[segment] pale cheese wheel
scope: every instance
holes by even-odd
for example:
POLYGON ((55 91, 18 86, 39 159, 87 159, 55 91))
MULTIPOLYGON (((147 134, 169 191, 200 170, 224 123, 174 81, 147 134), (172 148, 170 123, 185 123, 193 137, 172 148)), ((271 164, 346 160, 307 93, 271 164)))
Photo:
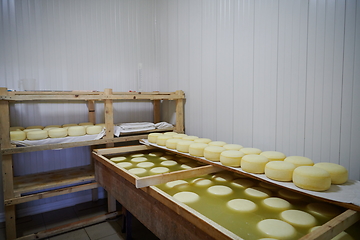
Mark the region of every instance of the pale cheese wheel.
POLYGON ((233 180, 234 178, 234 177, 231 173, 226 171, 221 171, 223 172, 219 172, 213 175, 212 178, 213 180, 223 182, 229 182, 233 180))
POLYGON ((248 148, 240 148, 242 149, 238 150, 242 152, 246 155, 254 154, 258 155, 263 151, 257 148, 252 148, 246 147, 248 148))
POLYGON ((291 204, 287 201, 284 199, 276 197, 271 197, 264 199, 262 202, 265 207, 271 210, 282 211, 289 209, 291 206, 291 204))
POLYGON ((292 238, 296 236, 296 231, 294 227, 288 223, 281 220, 275 219, 267 219, 260 221, 257 225, 257 227, 260 232, 268 237, 272 237, 278 239, 287 239, 292 238))
POLYGON ((327 171, 320 168, 315 167, 311 166, 300 166, 295 169, 293 173, 293 182, 297 187, 308 190, 319 191, 325 191, 329 189, 331 185, 331 177, 329 173, 327 171))
POLYGON ((127 160, 127 158, 123 156, 119 156, 117 157, 113 157, 109 159, 111 161, 115 163, 117 163, 127 160))
POLYGON ((226 144, 222 146, 227 150, 236 150, 238 151, 243 148, 243 146, 238 144, 226 144))
POLYGON ((41 129, 44 130, 48 131, 52 129, 57 129, 61 127, 44 127, 46 128, 41 129))
POLYGON ((301 156, 289 156, 284 159, 284 161, 293 163, 296 167, 303 166, 313 166, 314 164, 314 162, 309 158, 301 156))
POLYGON ((179 139, 171 138, 172 139, 168 139, 166 142, 165 146, 170 149, 176 149, 177 145, 178 142, 182 140, 183 139, 179 139))
POLYGON ((84 126, 70 126, 68 129, 68 135, 71 136, 82 136, 86 134, 86 130, 84 126))
POLYGON ((151 162, 141 162, 139 163, 135 166, 142 168, 149 168, 154 166, 155 164, 151 162))
POLYGON ((225 151, 225 148, 218 146, 207 146, 204 150, 204 156, 207 160, 214 161, 220 161, 220 156, 223 151, 225 151))
POLYGON ((296 168, 294 164, 290 162, 278 161, 269 161, 265 166, 265 174, 268 178, 279 181, 292 181, 292 177, 294 169, 296 168))
POLYGON ((225 196, 230 194, 234 191, 229 187, 221 185, 214 185, 216 186, 212 186, 207 189, 208 192, 217 196, 225 196))
POLYGON ((61 128, 61 125, 47 125, 49 126, 45 126, 45 128, 61 128))
POLYGON ((227 207, 235 211, 244 213, 248 213, 253 212, 257 210, 257 205, 253 202, 249 200, 245 199, 234 199, 227 202, 227 207))
POLYGON ((290 209, 292 210, 286 210, 282 212, 281 211, 280 218, 283 220, 296 227, 310 228, 315 226, 317 222, 315 218, 315 217, 308 213, 300 210, 296 210, 290 209))
POLYGON ((187 184, 188 182, 184 180, 176 180, 168 182, 165 184, 167 186, 165 187, 172 188, 178 185, 183 184, 187 184))
MULTIPOLYGON (((220 153, 220 161, 223 165, 227 166, 236 167, 240 167, 241 161, 242 158, 245 154, 239 151, 233 150, 226 150, 220 153)), ((226 149, 225 146, 224 148, 226 149)))
POLYGON ((177 139, 182 139, 184 137, 189 136, 186 134, 177 134, 172 136, 174 137, 172 138, 177 139))
POLYGON ((256 185, 256 183, 252 180, 250 179, 238 178, 236 179, 235 179, 230 183, 234 186, 242 188, 246 188, 251 187, 256 185))
POLYGON ((133 164, 129 162, 122 162, 115 164, 119 167, 125 168, 129 168, 133 166, 133 164))
POLYGON ((160 133, 150 133, 149 135, 148 133, 148 138, 147 138, 150 143, 155 143, 157 142, 157 138, 162 135, 164 134, 160 133))
POLYGON ((316 202, 312 203, 309 203, 306 207, 309 212, 315 215, 317 215, 326 218, 333 218, 338 215, 341 214, 342 211, 336 206, 328 203, 322 202, 316 202))
POLYGON ((184 192, 175 193, 177 194, 173 195, 174 198, 179 201, 186 204, 193 203, 199 201, 200 198, 199 195, 193 192, 183 191, 184 192))
POLYGON ((183 140, 183 139, 177 143, 177 145, 176 150, 180 152, 188 153, 189 151, 189 147, 193 142, 194 141, 183 140))
POLYGON ((161 146, 165 146, 166 144, 166 142, 167 140, 173 138, 169 135, 163 135, 165 134, 158 136, 156 140, 156 144, 161 146))
POLYGON ((244 192, 248 195, 252 197, 259 198, 266 198, 270 196, 272 192, 267 189, 259 187, 251 187, 246 189, 245 190, 244 192))
POLYGON ((95 125, 91 122, 82 122, 84 123, 80 123, 77 125, 82 126, 88 126, 95 125))
POLYGON ((211 146, 216 146, 221 147, 227 144, 226 142, 222 141, 212 141, 208 143, 210 147, 211 146))
POLYGON ((137 163, 146 161, 149 160, 145 157, 137 157, 133 158, 129 161, 137 163))
POLYGON ((26 132, 20 130, 18 131, 10 131, 10 139, 13 141, 22 141, 26 139, 26 132))
POLYGON ((179 133, 173 132, 165 132, 164 135, 171 136, 172 137, 178 134, 179 133))
POLYGON ((20 126, 12 126, 14 127, 10 127, 10 131, 14 131, 21 130, 21 131, 25 129, 24 127, 20 126))
POLYGON ((160 157, 165 153, 161 152, 152 152, 148 154, 150 155, 148 156, 156 157, 160 157))
POLYGON ((202 178, 196 178, 198 179, 194 179, 192 182, 192 184, 193 184, 198 187, 206 187, 212 185, 213 183, 210 179, 202 178))
POLYGON ((193 141, 196 143, 203 143, 207 144, 211 142, 212 140, 208 138, 198 138, 193 141))
POLYGON ((283 161, 286 157, 286 155, 284 153, 276 151, 264 151, 259 154, 266 157, 270 160, 268 161, 283 161))
POLYGON ((204 155, 204 149, 209 145, 205 143, 197 143, 195 142, 189 145, 189 154, 193 156, 199 157, 203 157, 204 155))
POLYGON ((23 132, 27 133, 31 131, 36 131, 43 130, 39 128, 35 128, 33 129, 24 129, 23 132))
POLYGON ((195 141, 193 140, 200 138, 197 136, 186 136, 182 138, 183 140, 188 141, 195 141))
POLYGON ((50 138, 62 138, 67 136, 68 132, 66 129, 62 128, 54 128, 49 130, 48 129, 48 134, 50 138))
POLYGON ((250 173, 264 173, 265 171, 265 166, 269 161, 266 157, 259 155, 252 154, 250 155, 246 155, 242 157, 241 162, 241 166, 242 170, 243 170, 250 173))
POLYGON ((338 164, 326 162, 320 162, 322 163, 318 163, 314 164, 314 167, 322 168, 323 169, 330 173, 331 179, 331 183, 334 184, 342 184, 348 181, 348 172, 346 168, 338 164))
POLYGON ((43 129, 44 127, 45 126, 36 125, 34 126, 29 126, 25 129, 43 129))
POLYGON ((153 174, 160 174, 164 173, 169 172, 169 169, 166 167, 155 167, 153 168, 149 171, 153 174))
POLYGON ((170 166, 174 166, 178 164, 176 161, 172 160, 165 160, 167 161, 163 161, 160 163, 161 165, 169 167, 170 166))
POLYGON ((29 131, 27 134, 27 139, 30 140, 39 140, 48 138, 48 132, 45 130, 39 130, 37 131, 29 131))
POLYGON ((74 126, 79 126, 76 124, 63 124, 62 127, 64 128, 74 126))
POLYGON ((103 127, 96 125, 92 126, 90 126, 86 128, 86 133, 89 135, 93 135, 98 134, 102 131, 103 127))
POLYGON ((130 157, 134 158, 138 157, 142 157, 145 155, 142 153, 138 153, 130 155, 130 157))
POLYGON ((129 171, 129 172, 135 175, 136 175, 140 176, 145 174, 147 171, 146 169, 142 168, 133 168, 127 171, 129 171))

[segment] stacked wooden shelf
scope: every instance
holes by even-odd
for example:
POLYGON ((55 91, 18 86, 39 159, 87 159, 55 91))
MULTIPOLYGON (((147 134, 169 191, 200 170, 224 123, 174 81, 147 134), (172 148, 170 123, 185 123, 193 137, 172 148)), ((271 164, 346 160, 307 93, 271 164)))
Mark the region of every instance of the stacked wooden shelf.
MULTIPOLYGON (((109 148, 116 143, 133 141, 145 138, 149 132, 160 131, 164 130, 157 130, 138 132, 133 135, 123 135, 119 137, 114 137, 113 104, 114 101, 126 101, 147 100, 153 102, 154 123, 160 122, 160 106, 162 100, 172 100, 176 102, 176 123, 174 128, 165 130, 171 130, 181 133, 184 131, 183 116, 184 94, 181 90, 174 92, 113 92, 112 89, 105 89, 104 92, 92 91, 27 91, 23 92, 9 91, 5 88, 0 88, 0 113, 1 147, 5 211, 6 231, 7 239, 16 239, 15 206, 17 204, 44 198, 80 191, 92 189, 93 193, 93 199, 97 200, 97 189, 98 185, 95 181, 94 174, 94 164, 75 168, 54 171, 33 175, 14 177, 13 170, 13 154, 64 148, 68 148, 84 146, 105 145, 109 148), (104 103, 104 107, 106 134, 102 139, 81 142, 53 144, 23 147, 17 147, 11 144, 9 132, 10 132, 10 110, 9 105, 21 102, 35 102, 82 102, 86 104, 88 108, 88 116, 89 122, 96 123, 95 114, 95 102, 99 101, 104 103)), ((21 239, 34 239, 49 236, 84 226, 84 224, 92 224, 98 221, 102 221, 108 217, 114 217, 114 214, 108 214, 91 220, 78 223, 54 230, 22 237, 21 239)), ((115 203, 109 194, 109 212, 115 211, 115 203)))

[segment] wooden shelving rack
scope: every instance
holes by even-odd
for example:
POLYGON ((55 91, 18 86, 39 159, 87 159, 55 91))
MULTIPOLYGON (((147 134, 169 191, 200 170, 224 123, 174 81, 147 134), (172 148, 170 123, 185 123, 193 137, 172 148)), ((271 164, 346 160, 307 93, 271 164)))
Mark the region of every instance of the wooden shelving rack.
MULTIPOLYGON (((94 172, 94 164, 64 170, 60 170, 32 175, 14 177, 13 170, 13 154, 37 151, 85 146, 91 146, 104 144, 108 147, 112 147, 115 143, 132 141, 146 138, 149 132, 160 131, 158 130, 139 132, 135 135, 126 135, 119 137, 114 137, 113 127, 114 123, 113 104, 114 101, 125 101, 148 100, 153 102, 154 123, 160 122, 160 106, 162 100, 172 100, 176 102, 176 123, 174 129, 167 129, 180 133, 184 133, 184 115, 183 113, 185 96, 183 91, 179 90, 174 92, 113 92, 112 89, 105 89, 104 92, 90 91, 31 91, 19 92, 9 91, 5 88, 0 88, 0 118, 2 166, 6 229, 6 233, 7 239, 16 239, 16 226, 15 205, 39 199, 61 195, 69 193, 92 189, 93 193, 93 199, 97 199, 97 191, 98 185, 95 181, 94 172), (22 147, 17 147, 11 144, 9 132, 10 132, 10 103, 25 102, 62 102, 73 101, 86 103, 88 108, 88 116, 89 122, 96 123, 95 114, 95 102, 98 101, 104 102, 104 107, 106 134, 102 139, 98 140, 86 141, 71 143, 52 144, 36 146, 22 147)), ((103 215, 90 219, 84 220, 58 228, 21 237, 18 239, 34 239, 41 238, 78 228, 104 220, 108 218, 116 216, 115 199, 108 193, 108 214, 103 215)))

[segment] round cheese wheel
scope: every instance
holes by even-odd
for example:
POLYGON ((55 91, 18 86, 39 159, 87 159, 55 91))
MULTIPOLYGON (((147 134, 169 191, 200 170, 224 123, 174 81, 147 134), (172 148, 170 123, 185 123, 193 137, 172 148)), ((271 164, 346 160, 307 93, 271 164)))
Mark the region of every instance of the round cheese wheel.
POLYGON ((272 237, 278 239, 287 239, 296 236, 296 231, 294 227, 288 223, 277 219, 267 219, 260 221, 257 225, 258 230, 263 234, 269 237, 272 237))
POLYGON ((171 160, 173 157, 174 156, 166 155, 159 158, 161 160, 171 160))
POLYGON ((243 178, 238 178, 236 179, 235 179, 230 183, 234 186, 242 188, 246 188, 251 187, 257 184, 252 180, 243 178))
POLYGON ((133 158, 138 157, 142 157, 145 155, 142 153, 138 153, 136 154, 129 155, 133 158))
POLYGON ((227 142, 221 141, 212 141, 208 143, 210 147, 211 146, 216 146, 221 147, 227 144, 225 143, 227 142))
POLYGON ((148 156, 158 157, 160 157, 165 153, 161 152, 152 152, 148 154, 150 155, 148 156))
POLYGON ((348 172, 346 168, 338 164, 325 162, 320 162, 322 163, 318 163, 314 164, 314 167, 322 168, 323 169, 330 173, 331 179, 331 183, 334 184, 342 184, 348 181, 348 172))
POLYGON ((327 171, 320 168, 315 167, 311 166, 300 166, 295 169, 293 173, 293 182, 297 187, 308 190, 319 191, 324 191, 329 189, 331 185, 331 177, 329 173, 327 171))
POLYGON ((61 128, 53 128, 49 130, 48 129, 48 134, 50 138, 61 138, 66 137, 68 133, 67 129, 61 128))
MULTIPOLYGON (((241 162, 241 167, 244 171, 252 173, 264 173, 265 171, 265 166, 268 162, 269 160, 265 157, 264 156, 251 154, 252 155, 246 155, 242 157, 241 162)), ((240 152, 242 150, 241 148, 240 152)))
POLYGON ((86 131, 86 130, 84 126, 70 126, 68 129, 68 135, 71 136, 81 136, 85 135, 86 131))
POLYGON ((170 138, 172 139, 168 139, 165 144, 166 147, 172 149, 176 149, 177 145, 178 142, 182 140, 180 139, 170 138))
POLYGON ((180 167, 180 168, 185 169, 191 169, 192 167, 188 164, 182 164, 180 167))
POLYGON ((174 137, 172 138, 177 139, 182 139, 184 137, 189 136, 186 134, 177 134, 172 136, 174 137))
POLYGON ((23 130, 26 128, 19 126, 13 126, 15 127, 10 127, 10 131, 23 130))
POLYGON ((149 160, 145 157, 137 157, 133 158, 129 161, 137 163, 146 161, 149 160))
POLYGON ((86 133, 89 135, 93 135, 98 134, 102 131, 103 127, 96 125, 92 126, 90 126, 86 128, 86 133))
POLYGON ((256 209, 257 211, 257 205, 253 202, 249 200, 245 199, 234 199, 227 202, 227 207, 238 212, 248 213, 250 212, 254 212, 256 209))
POLYGON ((47 125, 49 126, 45 126, 45 128, 61 128, 61 125, 47 125))
POLYGON ((292 181, 292 177, 294 169, 296 168, 294 164, 290 162, 278 161, 270 161, 272 162, 268 162, 265 166, 265 174, 268 178, 279 181, 292 181))
POLYGON ((184 180, 175 180, 173 181, 168 182, 164 185, 167 186, 165 187, 172 188, 178 185, 183 184, 187 184, 188 182, 184 180))
POLYGON ((293 163, 296 167, 303 166, 312 166, 314 165, 313 161, 309 158, 301 156, 289 156, 284 159, 284 161, 293 163))
POLYGON ((41 130, 44 130, 48 131, 52 129, 57 129, 60 127, 46 127, 41 130))
POLYGON ((33 129, 24 129, 23 132, 27 133, 31 131, 36 131, 43 130, 39 128, 35 128, 33 129))
POLYGON ((189 154, 193 156, 199 157, 203 157, 204 155, 204 149, 209 145, 205 143, 195 143, 195 142, 189 145, 189 154))
POLYGON ((45 127, 43 126, 38 125, 34 126, 29 126, 25 129, 42 129, 45 127))
POLYGON ((155 164, 151 162, 141 162, 139 163, 135 166, 142 168, 149 168, 154 166, 155 164))
POLYGON ((196 136, 186 136, 182 138, 183 140, 188 141, 195 141, 193 140, 200 138, 196 136))
POLYGON ((45 130, 40 130, 36 131, 31 131, 27 132, 27 139, 30 140, 37 140, 46 139, 48 136, 48 132, 45 130))
POLYGON ((292 210, 286 210, 282 212, 281 211, 280 218, 283 220, 287 222, 295 227, 303 227, 310 228, 315 226, 317 222, 316 221, 315 217, 308 213, 300 210, 294 210, 290 209, 292 210))
POLYGON ((123 156, 118 156, 120 157, 113 157, 109 159, 111 161, 115 163, 118 163, 126 160, 127 158, 123 156))
POLYGON ((166 167, 156 167, 154 168, 153 168, 149 171, 153 174, 160 174, 164 173, 169 172, 169 169, 166 167))
POLYGON ((214 185, 216 186, 212 186, 207 189, 208 192, 215 195, 219 196, 223 196, 231 194, 233 191, 230 187, 219 185, 214 185))
POLYGON ((309 203, 306 207, 309 212, 315 215, 317 215, 326 218, 333 218, 338 215, 341 214, 342 211, 336 206, 328 203, 319 202, 315 202, 313 203, 309 203))
POLYGON ((13 141, 22 141, 26 139, 26 132, 20 130, 18 131, 10 131, 10 139, 13 141))
POLYGON ((156 143, 157 141, 158 136, 164 135, 161 133, 151 133, 149 134, 148 135, 148 141, 151 143, 156 143))
POLYGON ((147 171, 146 169, 142 168, 133 168, 128 171, 131 173, 137 175, 144 175, 147 171))
POLYGON ((243 149, 243 146, 238 144, 226 144, 222 146, 227 150, 235 150, 239 151, 242 147, 243 149))
POLYGON ((74 126, 79 126, 76 124, 63 124, 62 127, 64 128, 74 126))
POLYGON ((163 161, 162 160, 161 165, 166 166, 174 166, 178 164, 176 161, 170 160, 165 160, 167 161, 163 161))
POLYGON ((212 141, 211 139, 207 138, 198 138, 193 141, 196 143, 203 143, 207 144, 212 141))
POLYGON ((246 189, 245 190, 244 192, 248 195, 252 197, 259 198, 266 198, 270 196, 272 192, 267 189, 259 187, 251 187, 246 189))
POLYGON ((91 122, 82 122, 84 123, 80 123, 77 125, 82 126, 86 126, 95 125, 91 122))
MULTIPOLYGON (((244 156, 244 153, 234 150, 226 150, 220 153, 220 161, 223 165, 227 166, 236 167, 240 167, 242 157, 244 156)), ((224 148, 226 149, 225 146, 224 148)))
POLYGON ((199 195, 193 192, 183 191, 184 192, 175 193, 177 194, 173 195, 174 198, 179 201, 186 204, 193 203, 199 200, 200 199, 199 195))
POLYGON ((242 149, 238 150, 242 152, 246 155, 254 154, 259 155, 262 151, 260 149, 256 148, 240 148, 242 149))
POLYGON ((121 162, 116 164, 118 167, 127 168, 134 166, 131 164, 133 163, 127 162, 121 162))
POLYGON ((225 151, 225 148, 218 146, 207 146, 204 150, 204 156, 207 160, 214 161, 220 161, 220 156, 221 152, 225 151))
POLYGON ((264 151, 259 154, 266 157, 270 160, 268 161, 283 161, 286 157, 286 155, 284 153, 276 151, 264 151))
POLYGON ((189 147, 193 142, 194 141, 183 140, 183 139, 177 143, 177 145, 176 150, 180 152, 188 153, 189 151, 189 147))
POLYGON ((223 172, 219 172, 213 175, 212 178, 213 180, 223 182, 228 182, 233 180, 234 178, 234 177, 230 172, 224 171, 223 172))
POLYGON ((213 183, 210 179, 202 178, 196 178, 198 179, 194 179, 192 182, 195 186, 200 187, 206 187, 212 185, 213 183))
POLYGON ((165 132, 164 135, 171 136, 172 137, 178 134, 175 132, 165 132))
POLYGON ((173 138, 169 135, 163 135, 165 134, 158 136, 156 142, 157 145, 164 146, 166 145, 166 142, 167 140, 173 138))
POLYGON ((267 198, 262 201, 263 205, 269 209, 279 211, 283 211, 289 209, 291 206, 291 204, 287 201, 281 198, 275 197, 270 197, 268 198, 267 198))

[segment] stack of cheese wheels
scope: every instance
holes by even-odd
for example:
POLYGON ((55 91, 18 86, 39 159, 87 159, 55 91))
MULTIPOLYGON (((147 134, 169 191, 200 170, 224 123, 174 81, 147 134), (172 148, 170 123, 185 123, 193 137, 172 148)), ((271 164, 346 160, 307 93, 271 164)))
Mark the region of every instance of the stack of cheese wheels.
POLYGON ((268 178, 279 181, 292 181, 292 177, 294 169, 296 168, 294 164, 290 162, 280 161, 270 161, 272 162, 268 162, 265 166, 265 174, 268 178))
POLYGON ((286 157, 286 155, 284 153, 276 151, 264 151, 259 154, 266 157, 270 160, 268 161, 283 161, 286 157))
POLYGON ((293 163, 296 167, 303 166, 313 166, 314 164, 312 160, 306 157, 300 156, 289 156, 284 159, 284 161, 293 163))
POLYGON ((205 143, 199 143, 195 142, 189 145, 189 154, 193 156, 199 157, 203 157, 204 155, 204 149, 209 145, 205 143))
POLYGON ((93 135, 98 134, 102 131, 103 127, 98 125, 94 125, 92 126, 88 126, 86 129, 86 133, 90 135, 93 135))
POLYGON ((12 126, 14 127, 10 127, 10 131, 24 130, 25 128, 21 126, 12 126))
POLYGON ((167 135, 163 134, 163 135, 158 136, 156 140, 156 144, 161 146, 165 146, 166 144, 166 142, 167 140, 172 138, 171 135, 167 135))
POLYGON ((297 186, 304 189, 308 190, 317 191, 324 191, 329 189, 331 185, 331 177, 329 173, 325 170, 317 167, 311 166, 299 166, 294 170, 293 175, 293 183, 297 186))
POLYGON ((182 139, 171 138, 167 140, 165 146, 168 148, 172 149, 176 149, 177 145, 178 142, 182 140, 182 139))
MULTIPOLYGON (((241 160, 244 155, 242 152, 234 150, 226 150, 220 153, 220 161, 223 165, 227 166, 236 167, 240 167, 241 164, 241 160)), ((224 149, 226 149, 225 146, 224 149)))
POLYGON ((85 135, 86 131, 86 130, 84 126, 70 126, 68 129, 68 135, 71 136, 81 136, 85 135))
POLYGON ((193 141, 196 143, 203 143, 207 144, 211 142, 212 140, 208 138, 198 138, 193 141))
POLYGON ((39 140, 48 138, 48 132, 45 130, 34 130, 36 131, 31 131, 27 132, 27 139, 30 140, 39 140))
POLYGON ((342 184, 348 181, 348 172, 346 168, 338 164, 325 162, 320 162, 322 163, 318 163, 314 164, 314 167, 317 167, 325 170, 330 173, 331 179, 331 183, 334 184, 342 184))
POLYGON ((269 161, 266 157, 259 155, 253 154, 249 154, 251 155, 246 155, 242 157, 241 162, 241 166, 242 170, 243 170, 250 173, 264 173, 265 171, 265 166, 269 161))
POLYGON ((204 150, 204 157, 209 160, 212 161, 220 161, 220 156, 221 152, 225 151, 225 148, 218 146, 212 146, 209 144, 204 150))
POLYGON ((157 142, 157 138, 163 134, 161 133, 151 133, 149 134, 148 135, 148 141, 151 143, 155 143, 157 142))
POLYGON ((246 155, 255 154, 259 155, 262 151, 260 149, 256 148, 241 148, 240 151, 244 153, 246 155))
POLYGON ((217 146, 221 147, 227 144, 225 143, 227 142, 221 141, 212 141, 208 143, 210 147, 211 146, 217 146))
POLYGON ((50 138, 60 138, 65 137, 69 134, 68 133, 67 129, 63 128, 52 128, 48 130, 48 134, 50 138))
POLYGON ((26 133, 23 131, 20 130, 16 131, 10 131, 10 139, 13 141, 22 141, 26 139, 26 133))
POLYGON ((189 136, 186 134, 177 134, 172 137, 175 139, 182 139, 184 137, 189 136))
POLYGON ((195 141, 193 140, 200 138, 196 136, 186 136, 182 138, 182 140, 191 141, 195 141))
POLYGON ((227 150, 239 150, 243 148, 243 146, 238 144, 226 144, 222 146, 227 150))
POLYGON ((176 150, 180 152, 188 153, 189 151, 189 146, 194 143, 193 141, 183 140, 183 139, 177 143, 177 145, 176 150))

